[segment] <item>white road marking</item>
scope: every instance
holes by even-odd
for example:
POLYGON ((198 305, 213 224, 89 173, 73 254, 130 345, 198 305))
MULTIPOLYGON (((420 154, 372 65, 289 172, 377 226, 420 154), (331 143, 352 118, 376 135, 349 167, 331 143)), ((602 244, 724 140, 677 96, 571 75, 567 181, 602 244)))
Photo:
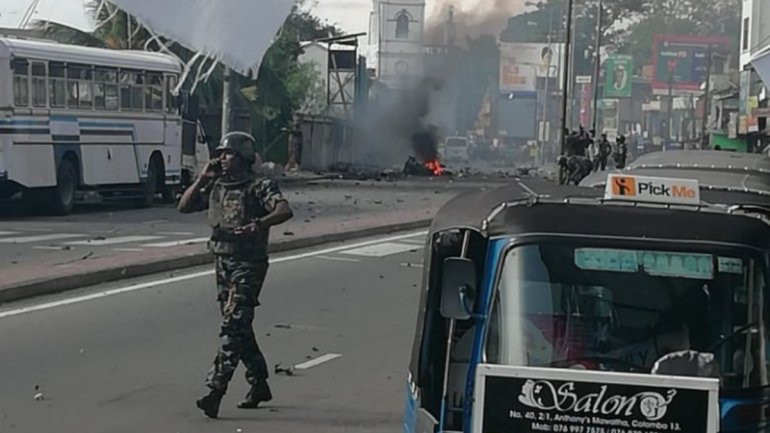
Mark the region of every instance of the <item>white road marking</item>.
POLYGON ((155 232, 155 234, 167 236, 187 236, 195 234, 192 232, 178 232, 170 231, 168 232, 155 232))
POLYGON ((405 240, 400 241, 406 243, 420 246, 424 246, 425 244, 425 240, 419 239, 421 240, 415 239, 403 239, 405 240))
MULTIPOLYGON (((214 269, 141 283, 70 298, 4 311, 0 311, 0 319, 33 312, 56 308, 63 306, 74 304, 136 291, 203 277, 208 277, 214 274, 214 269)), ((344 250, 385 242, 394 241, 420 236, 425 236, 426 231, 377 239, 353 244, 334 247, 271 259, 269 263, 274 264, 334 253, 344 250)))
POLYGON ((59 240, 64 239, 68 239, 78 237, 83 237, 87 235, 81 234, 72 234, 60 233, 58 234, 39 235, 33 236, 11 237, 4 238, 0 238, 0 243, 29 243, 38 242, 59 240))
POLYGON ((207 237, 202 237, 198 238, 195 238, 183 240, 163 242, 156 243, 144 244, 141 246, 146 247, 161 248, 178 246, 195 244, 207 242, 211 238, 207 237))
POLYGON ((34 246, 33 249, 40 250, 46 250, 65 251, 69 249, 65 248, 64 248, 60 246, 34 246))
POLYGON ((416 245, 391 242, 383 243, 342 251, 341 254, 369 257, 382 257, 390 255, 397 254, 420 248, 416 245))
POLYGON ((341 354, 336 354, 330 353, 308 361, 294 366, 295 370, 305 370, 322 364, 333 360, 341 357, 341 354))
POLYGON ((113 251, 120 252, 137 252, 144 251, 144 249, 142 248, 113 248, 113 251))
POLYGON ((110 238, 98 239, 92 239, 79 241, 75 241, 66 243, 68 245, 76 245, 99 246, 113 245, 122 243, 146 241, 151 240, 163 238, 160 236, 135 236, 122 236, 110 238))
POLYGON ((321 259, 334 261, 353 262, 360 262, 360 260, 359 259, 347 258, 343 257, 325 256, 316 256, 317 259, 321 259))
POLYGON ((19 233, 20 232, 12 231, 0 231, 0 236, 11 235, 19 233))
POLYGON ((424 267, 423 264, 415 263, 402 263, 400 264, 402 267, 417 268, 421 269, 424 267))

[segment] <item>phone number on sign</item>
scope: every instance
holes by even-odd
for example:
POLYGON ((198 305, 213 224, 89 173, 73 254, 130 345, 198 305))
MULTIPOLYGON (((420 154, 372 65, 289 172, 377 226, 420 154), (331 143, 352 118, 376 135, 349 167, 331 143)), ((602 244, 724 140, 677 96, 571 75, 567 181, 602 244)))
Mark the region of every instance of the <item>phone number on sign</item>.
POLYGON ((669 428, 661 430, 644 430, 609 427, 582 426, 563 424, 547 424, 534 422, 531 426, 531 431, 540 431, 562 433, 659 433, 663 431, 678 431, 675 429, 669 428))

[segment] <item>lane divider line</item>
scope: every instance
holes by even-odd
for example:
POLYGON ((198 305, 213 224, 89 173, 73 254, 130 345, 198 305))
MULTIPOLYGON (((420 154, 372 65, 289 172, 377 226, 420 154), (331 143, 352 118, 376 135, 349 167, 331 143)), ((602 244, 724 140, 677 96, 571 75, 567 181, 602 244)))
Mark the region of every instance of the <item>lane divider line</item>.
MULTIPOLYGON (((154 287, 210 276, 214 275, 214 269, 150 281, 75 297, 4 311, 0 311, 0 319, 59 307, 93 300, 154 287)), ((401 239, 427 235, 427 230, 413 233, 365 241, 353 244, 339 246, 271 259, 269 263, 274 264, 334 253, 334 252, 401 239)))
POLYGON ((306 370, 341 357, 343 355, 339 354, 330 353, 308 361, 294 366, 295 370, 306 370))

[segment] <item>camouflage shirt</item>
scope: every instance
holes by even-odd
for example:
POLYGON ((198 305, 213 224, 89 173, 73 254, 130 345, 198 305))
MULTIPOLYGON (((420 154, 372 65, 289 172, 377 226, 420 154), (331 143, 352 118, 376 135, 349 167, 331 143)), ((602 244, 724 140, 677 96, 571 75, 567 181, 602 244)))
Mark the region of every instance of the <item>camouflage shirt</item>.
POLYGON ((262 259, 267 257, 267 249, 269 237, 269 229, 265 228, 252 235, 243 235, 232 238, 218 236, 218 234, 251 223, 273 211, 278 203, 285 200, 276 182, 268 179, 260 179, 249 177, 240 181, 234 182, 228 182, 222 179, 218 179, 202 193, 202 198, 195 210, 208 210, 208 221, 213 230, 212 239, 209 243, 209 248, 215 255, 240 257, 252 259, 262 259))

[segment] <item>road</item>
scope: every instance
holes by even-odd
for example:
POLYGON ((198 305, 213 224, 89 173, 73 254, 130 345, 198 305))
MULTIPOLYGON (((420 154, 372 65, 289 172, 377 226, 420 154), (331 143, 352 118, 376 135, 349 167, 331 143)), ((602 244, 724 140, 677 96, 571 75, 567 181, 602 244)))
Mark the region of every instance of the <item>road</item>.
MULTIPOLYGON (((125 206, 91 206, 79 208, 74 214, 64 217, 41 216, 24 213, 22 209, 4 208, 0 203, 0 270, 27 265, 66 267, 80 261, 145 252, 157 254, 177 246, 196 244, 203 246, 210 235, 204 213, 181 215, 171 206, 160 206, 144 209, 135 209, 125 206)), ((422 216, 409 216, 410 219, 429 218, 433 211, 460 192, 489 185, 495 186, 494 182, 453 182, 449 179, 435 179, 426 178, 413 181, 386 182, 364 181, 320 181, 307 185, 286 187, 283 191, 295 211, 295 217, 289 223, 272 231, 271 240, 290 238, 304 228, 320 223, 355 223, 366 218, 402 211, 425 210, 422 216)))
POLYGON ((167 274, 6 305, 0 309, 0 385, 0 432, 46 433, 199 432, 400 432, 408 361, 416 314, 424 234, 414 233, 274 256, 255 323, 258 339, 271 364, 292 365, 327 360, 291 376, 275 375, 271 378, 275 399, 263 409, 244 411, 234 407, 247 390, 240 368, 216 420, 207 420, 194 406, 194 400, 204 392, 203 379, 216 350, 219 317, 214 298, 213 275, 209 268, 193 269, 171 276, 167 274), (35 400, 36 393, 43 393, 43 400, 35 400))

